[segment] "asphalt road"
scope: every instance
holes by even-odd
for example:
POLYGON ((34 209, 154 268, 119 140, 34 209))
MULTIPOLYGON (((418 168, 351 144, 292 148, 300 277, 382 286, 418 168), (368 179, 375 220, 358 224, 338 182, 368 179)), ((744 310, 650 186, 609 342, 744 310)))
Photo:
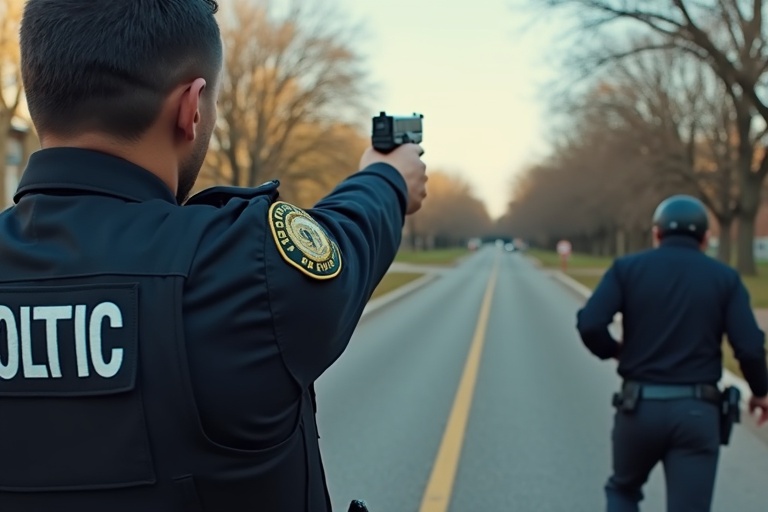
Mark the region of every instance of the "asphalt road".
MULTIPOLYGON (((519 255, 499 252, 495 247, 486 247, 423 288, 363 318, 347 351, 317 384, 320 438, 334 509, 345 512, 352 498, 365 498, 372 512, 419 512, 475 333, 484 293, 496 264, 497 272, 480 364, 448 510, 455 512, 597 512, 604 508, 603 486, 610 469, 611 396, 619 382, 613 362, 600 362, 585 350, 575 331, 575 313, 584 301, 519 255)), ((713 512, 765 512, 768 508, 768 446, 748 429, 737 426, 731 445, 722 449, 713 512)), ((645 489, 644 511, 664 512, 663 471, 658 466, 645 489)))

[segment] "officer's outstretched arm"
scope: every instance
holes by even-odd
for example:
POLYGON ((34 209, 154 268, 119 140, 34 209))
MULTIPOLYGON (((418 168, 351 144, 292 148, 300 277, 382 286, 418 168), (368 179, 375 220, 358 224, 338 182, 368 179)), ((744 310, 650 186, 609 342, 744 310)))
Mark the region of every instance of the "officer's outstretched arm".
POLYGON ((586 347, 596 356, 601 359, 617 358, 619 350, 619 345, 608 330, 616 313, 620 311, 622 306, 622 292, 615 264, 607 270, 594 292, 585 305, 577 314, 577 328, 586 347))
POLYGON ((308 385, 319 377, 344 351, 371 295, 393 261, 400 244, 408 194, 405 181, 396 169, 387 164, 380 163, 372 165, 348 178, 313 208, 304 212, 286 203, 276 203, 270 208, 271 239, 267 241, 266 259, 270 304, 275 324, 275 334, 286 365, 294 377, 303 385, 308 385))
POLYGON ((734 351, 734 355, 739 362, 741 370, 754 395, 760 397, 768 394, 768 370, 766 366, 765 335, 758 325, 752 309, 749 293, 740 278, 736 275, 726 312, 726 331, 728 340, 734 351))

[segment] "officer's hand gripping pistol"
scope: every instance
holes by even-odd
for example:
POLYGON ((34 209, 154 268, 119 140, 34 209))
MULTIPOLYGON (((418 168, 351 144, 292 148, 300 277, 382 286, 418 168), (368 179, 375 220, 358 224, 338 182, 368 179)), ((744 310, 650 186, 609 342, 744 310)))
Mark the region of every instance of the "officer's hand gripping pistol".
POLYGON ((382 111, 379 116, 372 118, 372 137, 371 137, 373 148, 382 153, 389 153, 401 145, 409 143, 421 144, 423 134, 422 123, 423 115, 414 113, 412 116, 391 116, 382 111))

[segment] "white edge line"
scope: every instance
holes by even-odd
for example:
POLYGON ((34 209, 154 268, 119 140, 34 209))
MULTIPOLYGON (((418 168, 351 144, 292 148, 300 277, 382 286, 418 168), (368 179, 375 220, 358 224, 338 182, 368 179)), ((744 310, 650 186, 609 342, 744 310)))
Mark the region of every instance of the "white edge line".
POLYGON ((368 302, 362 314, 361 319, 381 308, 411 293, 440 277, 440 273, 426 273, 425 275, 384 295, 372 300, 368 302))

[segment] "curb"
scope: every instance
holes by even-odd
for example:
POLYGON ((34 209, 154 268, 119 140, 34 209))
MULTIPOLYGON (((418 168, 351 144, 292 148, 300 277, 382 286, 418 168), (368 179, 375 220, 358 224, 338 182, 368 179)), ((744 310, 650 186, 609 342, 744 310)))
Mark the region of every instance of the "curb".
MULTIPOLYGON (((723 366, 722 376, 720 383, 724 386, 733 386, 738 388, 741 393, 741 400, 742 408, 747 409, 748 398, 751 394, 751 390, 746 381, 723 366)), ((561 270, 550 271, 551 276, 562 284, 586 299, 592 295, 592 290, 565 274, 561 270)), ((618 313, 614 320, 616 322, 621 322, 621 313, 618 313)))
POLYGON ((428 273, 423 276, 384 295, 368 302, 361 316, 361 320, 367 316, 389 304, 398 300, 412 293, 441 276, 437 273, 428 273))
POLYGON ((550 275, 554 278, 580 295, 582 295, 585 299, 590 297, 592 294, 592 290, 586 286, 572 278, 566 274, 561 271, 557 270, 551 272, 550 275))

